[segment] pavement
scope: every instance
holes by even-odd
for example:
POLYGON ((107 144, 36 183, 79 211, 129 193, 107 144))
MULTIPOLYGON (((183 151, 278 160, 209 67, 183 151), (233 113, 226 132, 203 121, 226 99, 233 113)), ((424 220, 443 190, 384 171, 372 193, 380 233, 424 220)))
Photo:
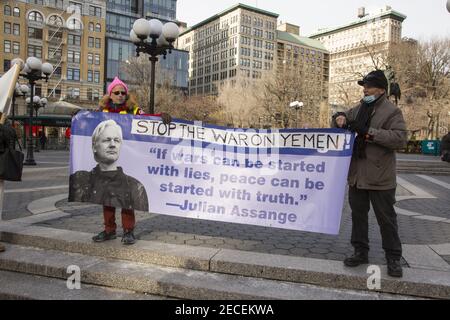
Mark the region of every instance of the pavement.
MULTIPOLYGON (((353 250, 350 244, 351 224, 351 215, 347 200, 343 212, 340 234, 335 236, 304 232, 201 220, 181 218, 137 211, 137 224, 135 233, 140 242, 184 246, 191 248, 230 250, 244 254, 266 254, 283 259, 315 259, 316 263, 340 263, 347 256, 352 254, 353 250)), ((93 234, 103 230, 103 221, 100 206, 83 203, 67 203, 69 169, 68 164, 69 153, 64 151, 42 151, 36 154, 37 166, 24 168, 23 182, 15 183, 6 182, 2 216, 4 221, 11 223, 35 217, 42 217, 28 224, 29 228, 43 228, 50 233, 65 230, 79 234, 93 234)), ((406 269, 440 272, 450 280, 450 176, 411 174, 399 174, 396 205, 398 216, 400 237, 404 247, 403 264, 406 269)), ((385 266, 384 252, 381 247, 381 238, 374 214, 370 212, 369 236, 371 247, 369 255, 370 264, 385 266)), ((400 159, 428 162, 438 162, 438 157, 406 155, 399 155, 400 159)), ((117 214, 117 223, 120 231, 120 215, 117 214)))

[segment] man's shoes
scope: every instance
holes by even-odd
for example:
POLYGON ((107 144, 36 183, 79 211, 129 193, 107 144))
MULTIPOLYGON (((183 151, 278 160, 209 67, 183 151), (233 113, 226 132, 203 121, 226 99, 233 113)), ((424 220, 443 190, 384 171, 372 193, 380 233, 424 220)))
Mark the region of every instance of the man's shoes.
POLYGON ((403 275, 402 267, 399 259, 387 259, 387 263, 388 275, 392 277, 394 277, 401 278, 403 275))
POLYGON ((107 233, 106 231, 102 231, 91 239, 95 242, 102 242, 110 240, 112 240, 116 239, 116 234, 115 232, 107 233))
POLYGON ((4 252, 6 250, 5 246, 1 243, 0 244, 0 252, 4 252))
POLYGON ((354 255, 344 260, 344 265, 348 267, 356 267, 362 264, 368 264, 368 253, 366 252, 355 251, 354 255))
POLYGON ((125 245, 131 245, 135 243, 136 241, 134 234, 132 230, 128 231, 124 231, 124 233, 122 239, 122 243, 125 245))

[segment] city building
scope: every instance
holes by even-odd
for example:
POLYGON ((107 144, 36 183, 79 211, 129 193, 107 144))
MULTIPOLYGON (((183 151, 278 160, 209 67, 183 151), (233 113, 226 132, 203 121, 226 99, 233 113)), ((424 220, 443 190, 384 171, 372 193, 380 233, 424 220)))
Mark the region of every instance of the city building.
POLYGON ((309 37, 319 40, 330 53, 330 78, 329 103, 336 107, 348 107, 358 102, 361 98, 361 87, 357 85, 357 80, 375 68, 386 69, 385 58, 393 44, 400 42, 402 38, 402 23, 407 17, 388 6, 386 6, 378 12, 367 15, 364 8, 358 9, 358 20, 345 25, 334 28, 322 29, 309 37))
POLYGON ((292 24, 285 23, 278 26, 277 31, 277 71, 281 73, 285 73, 289 70, 297 70, 301 72, 301 76, 303 83, 304 99, 303 103, 316 103, 328 100, 330 56, 328 51, 320 41, 306 37, 300 36, 300 27, 292 24))
POLYGON ((309 81, 314 89, 311 93, 311 100, 318 101, 328 98, 329 53, 319 41, 300 36, 300 27, 290 24, 284 24, 278 25, 278 14, 242 4, 238 4, 191 27, 181 34, 178 43, 179 48, 189 51, 189 91, 191 95, 216 95, 221 87, 230 81, 234 82, 236 78, 241 77, 257 81, 267 72, 283 72, 294 67, 304 76, 305 82, 309 81))
MULTIPOLYGON (((1 2, 0 15, 0 52, 1 74, 8 70, 12 59, 19 57, 25 60, 28 56, 33 56, 53 64, 54 70, 48 83, 40 80, 36 87, 36 95, 47 97, 49 101, 61 99, 72 100, 78 104, 84 106, 95 105, 103 90, 104 76, 105 21, 106 7, 105 0, 80 1, 46 0, 11 1, 6 0, 1 2)), ((26 112, 24 103, 19 103, 18 115, 26 112)))
MULTIPOLYGON (((160 20, 164 23, 171 21, 176 23, 182 27, 186 25, 176 20, 176 0, 108 0, 106 14, 106 57, 105 64, 106 70, 105 89, 110 82, 117 76, 131 84, 138 84, 125 71, 123 67, 130 57, 136 56, 136 47, 130 40, 130 32, 135 21, 140 18, 152 19, 155 18, 160 20)), ((158 64, 158 72, 156 75, 156 83, 159 84, 163 81, 171 80, 173 86, 182 90, 187 90, 188 86, 188 52, 176 49, 167 55, 166 59, 160 58, 158 64)))
POLYGON ((260 79, 264 70, 272 70, 276 63, 276 31, 278 14, 241 4, 238 4, 191 27, 181 34, 178 43, 179 48, 189 51, 189 91, 191 95, 217 94, 220 85, 231 79, 241 76, 253 79, 260 79))

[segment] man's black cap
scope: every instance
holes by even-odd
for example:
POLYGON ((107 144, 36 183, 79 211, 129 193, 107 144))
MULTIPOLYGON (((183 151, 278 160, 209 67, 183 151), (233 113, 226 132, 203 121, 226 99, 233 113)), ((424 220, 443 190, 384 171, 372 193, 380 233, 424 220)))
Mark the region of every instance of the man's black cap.
POLYGON ((387 90, 388 86, 388 81, 383 71, 379 70, 375 70, 366 75, 363 79, 363 80, 358 81, 359 86, 363 86, 366 84, 370 86, 387 90))

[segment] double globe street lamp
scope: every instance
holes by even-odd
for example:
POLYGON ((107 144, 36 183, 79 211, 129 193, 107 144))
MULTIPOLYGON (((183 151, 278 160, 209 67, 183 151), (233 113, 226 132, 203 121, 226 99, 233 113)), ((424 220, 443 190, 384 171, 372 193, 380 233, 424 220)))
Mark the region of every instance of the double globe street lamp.
MULTIPOLYGON (((36 119, 38 116, 38 111, 40 108, 44 108, 47 106, 48 102, 47 98, 42 98, 38 96, 34 96, 33 98, 33 102, 31 103, 32 107, 35 112, 36 119)), ((39 143, 37 142, 35 147, 33 143, 33 148, 35 148, 35 152, 39 152, 39 143)), ((29 106, 30 104, 30 97, 26 98, 26 102, 29 106)))
MULTIPOLYGON (((40 80, 45 80, 47 83, 49 78, 53 72, 53 68, 52 64, 48 63, 44 63, 39 59, 35 57, 28 57, 25 63, 21 58, 12 59, 11 65, 19 64, 22 72, 20 76, 28 80, 30 88, 30 98, 27 100, 29 112, 29 134, 27 142, 27 155, 25 160, 24 165, 37 165, 34 158, 33 147, 33 139, 32 141, 33 132, 32 127, 35 104, 40 104, 43 102, 39 97, 35 97, 35 86, 36 82, 40 80)), ((44 101, 46 104, 46 99, 44 101)))
POLYGON ((130 39, 136 46, 136 52, 138 57, 142 53, 148 54, 150 56, 151 66, 150 109, 151 114, 155 113, 154 107, 155 97, 154 95, 155 91, 155 71, 156 63, 158 60, 158 56, 163 55, 165 60, 167 53, 171 53, 174 48, 173 45, 180 33, 178 26, 174 23, 170 22, 163 24, 160 20, 156 19, 147 20, 142 18, 135 21, 130 32, 130 39))

